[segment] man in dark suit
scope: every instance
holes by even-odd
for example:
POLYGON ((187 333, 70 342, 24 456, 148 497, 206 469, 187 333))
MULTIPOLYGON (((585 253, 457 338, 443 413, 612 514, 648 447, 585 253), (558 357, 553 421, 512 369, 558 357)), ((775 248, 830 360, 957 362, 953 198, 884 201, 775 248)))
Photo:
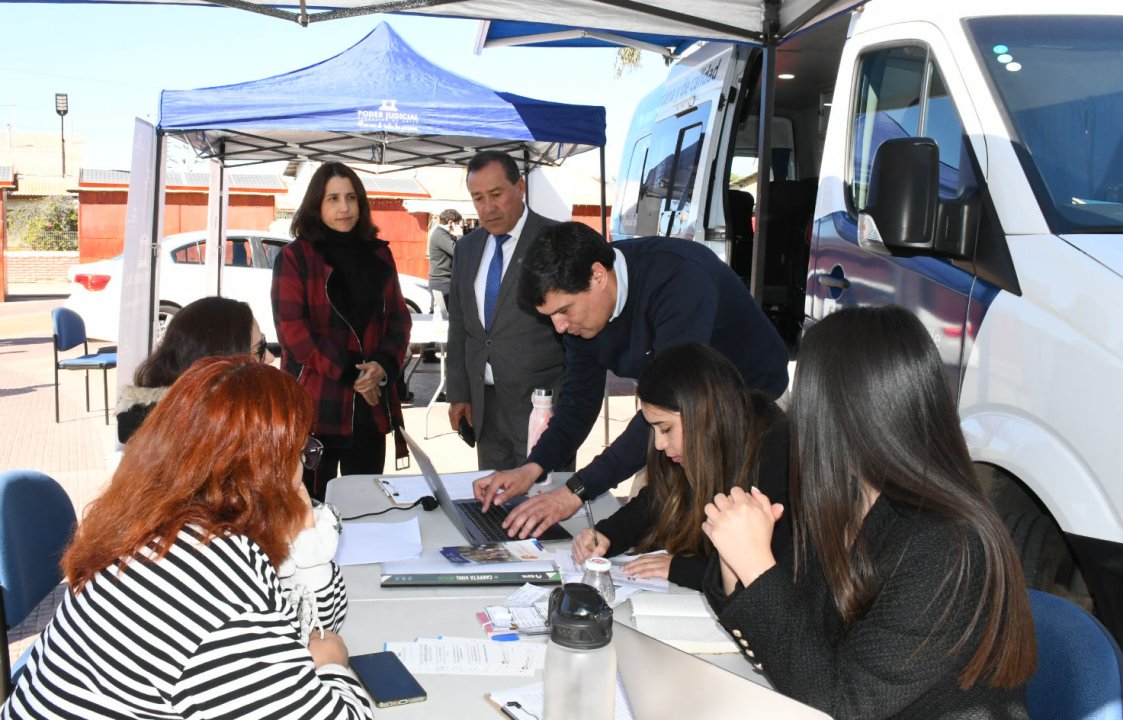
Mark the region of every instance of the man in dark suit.
POLYGON ((483 151, 468 162, 467 187, 482 225, 459 240, 453 264, 449 302, 449 338, 447 352, 447 397, 450 403, 449 418, 454 431, 464 417, 475 431, 479 468, 500 470, 514 468, 525 462, 531 395, 535 388, 551 388, 556 398, 564 375, 564 350, 548 319, 518 305, 517 286, 524 253, 542 228, 556 223, 529 211, 524 202, 526 185, 513 158, 499 152, 483 151))
MULTIPOLYGON (((499 490, 505 498, 525 494, 536 479, 556 467, 557 459, 570 456, 588 435, 599 411, 607 369, 622 378, 638 379, 656 354, 667 347, 689 342, 704 343, 723 353, 737 366, 747 385, 776 398, 786 389, 788 353, 781 337, 735 273, 703 244, 681 239, 650 237, 607 243, 599 233, 580 223, 566 222, 545 229, 526 253, 520 285, 520 301, 550 320, 564 338, 567 376, 552 420, 523 466, 475 481, 474 494, 489 508, 499 490)), ((644 467, 649 431, 642 415, 638 412, 623 433, 594 461, 574 474, 564 487, 538 495, 514 508, 503 523, 512 535, 535 535, 577 511, 582 501, 596 497, 644 467)))

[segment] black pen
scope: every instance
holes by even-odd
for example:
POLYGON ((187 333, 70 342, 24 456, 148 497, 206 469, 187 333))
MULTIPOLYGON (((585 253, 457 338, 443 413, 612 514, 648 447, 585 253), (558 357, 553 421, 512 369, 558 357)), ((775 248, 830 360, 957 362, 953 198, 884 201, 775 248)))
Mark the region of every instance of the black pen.
POLYGON ((591 501, 587 500, 584 503, 588 525, 589 529, 594 532, 594 546, 596 542, 595 537, 595 533, 594 520, 592 515, 591 506, 591 501))

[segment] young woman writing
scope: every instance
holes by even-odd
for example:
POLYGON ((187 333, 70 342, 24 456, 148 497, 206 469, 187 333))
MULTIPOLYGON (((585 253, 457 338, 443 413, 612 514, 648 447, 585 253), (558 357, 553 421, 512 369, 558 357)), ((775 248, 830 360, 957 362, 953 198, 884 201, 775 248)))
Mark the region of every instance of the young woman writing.
MULTIPOLYGON (((667 348, 657 356, 638 381, 637 391, 642 413, 651 428, 647 465, 647 485, 621 510, 578 534, 573 543, 574 558, 579 564, 589 557, 618 555, 632 548, 640 554, 663 549, 666 553, 643 555, 624 566, 625 571, 637 577, 656 577, 699 590, 712 546, 701 530, 704 506, 714 495, 734 487, 760 486, 765 492, 786 498, 788 450, 787 425, 780 410, 763 396, 748 392, 736 367, 719 352, 698 343, 667 348)), ((776 533, 777 548, 790 542, 790 533, 783 528, 776 533)))

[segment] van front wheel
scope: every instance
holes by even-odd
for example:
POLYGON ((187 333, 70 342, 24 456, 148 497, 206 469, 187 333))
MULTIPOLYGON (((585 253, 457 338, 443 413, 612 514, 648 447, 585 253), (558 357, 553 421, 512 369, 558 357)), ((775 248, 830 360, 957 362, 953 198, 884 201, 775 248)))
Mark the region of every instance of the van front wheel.
POLYGON ((1091 610, 1092 602, 1074 555, 1058 525, 1032 494, 1013 476, 994 466, 977 464, 976 471, 984 488, 1010 533, 1022 564, 1028 586, 1065 597, 1091 610))

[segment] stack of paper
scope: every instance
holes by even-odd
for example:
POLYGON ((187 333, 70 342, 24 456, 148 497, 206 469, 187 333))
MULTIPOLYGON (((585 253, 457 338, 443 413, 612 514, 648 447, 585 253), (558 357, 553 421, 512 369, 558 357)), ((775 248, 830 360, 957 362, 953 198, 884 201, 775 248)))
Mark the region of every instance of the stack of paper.
POLYGON ((633 621, 636 628, 646 634, 686 652, 698 654, 718 654, 739 652, 739 648, 712 615, 708 606, 700 593, 692 593, 645 594, 632 598, 633 621))
POLYGON ((422 545, 418 519, 416 517, 400 522, 346 522, 342 524, 342 530, 335 559, 338 565, 355 565, 398 560, 418 557, 422 550, 422 545))
POLYGON ((509 675, 530 676, 544 667, 546 644, 530 642, 500 642, 470 638, 441 637, 436 639, 419 639, 413 642, 391 642, 385 644, 385 649, 396 654, 412 673, 509 675))

